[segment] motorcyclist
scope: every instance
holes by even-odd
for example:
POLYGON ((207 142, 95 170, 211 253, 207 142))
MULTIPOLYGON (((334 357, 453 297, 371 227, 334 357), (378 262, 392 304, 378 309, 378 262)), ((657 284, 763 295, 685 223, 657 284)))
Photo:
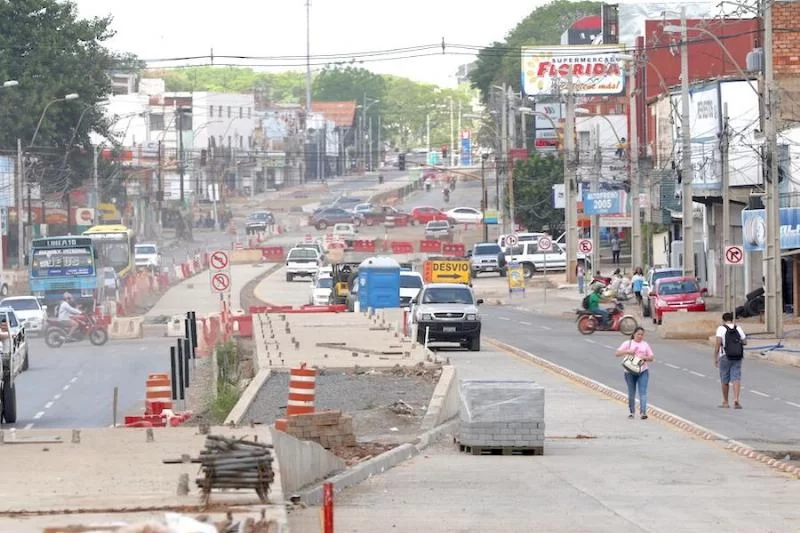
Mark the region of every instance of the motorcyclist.
POLYGON ((446 186, 443 190, 443 196, 445 201, 448 201, 449 199, 450 192, 448 188, 446 186))
POLYGON ((608 326, 610 323, 610 313, 606 310, 601 308, 600 305, 603 300, 602 296, 603 286, 595 286, 592 293, 588 296, 587 305, 587 310, 592 313, 601 317, 601 326, 608 326))
POLYGON ((68 292, 63 293, 63 300, 59 306, 58 311, 58 320, 65 322, 69 321, 71 323, 71 327, 67 335, 68 340, 74 339, 74 335, 80 326, 80 324, 74 317, 82 315, 82 311, 76 308, 72 304, 73 300, 72 295, 68 292))

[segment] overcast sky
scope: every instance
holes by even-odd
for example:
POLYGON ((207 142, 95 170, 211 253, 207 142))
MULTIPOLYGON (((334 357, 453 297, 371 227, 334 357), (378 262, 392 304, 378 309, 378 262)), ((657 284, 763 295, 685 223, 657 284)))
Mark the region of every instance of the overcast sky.
MULTIPOLYGON (((112 15, 117 36, 109 43, 113 49, 131 52, 145 60, 208 55, 212 47, 216 55, 261 56, 306 56, 306 12, 304 0, 275 1, 229 0, 210 2, 179 0, 140 0, 136 2, 110 2, 106 0, 75 0, 82 17, 112 15)), ((537 6, 543 4, 542 0, 494 0, 489 3, 476 0, 407 0, 400 2, 357 0, 313 0, 311 7, 311 40, 312 68, 320 68, 327 60, 312 56, 324 54, 340 54, 350 56, 366 52, 438 44, 444 37, 447 42, 483 46, 495 40, 500 40, 537 6)), ((377 72, 401 75, 417 80, 447 85, 455 84, 454 73, 459 65, 471 61, 473 57, 465 55, 442 56, 440 49, 421 52, 436 55, 399 60, 366 62, 361 65, 377 72)), ((305 59, 272 61, 275 70, 305 69, 305 59)))

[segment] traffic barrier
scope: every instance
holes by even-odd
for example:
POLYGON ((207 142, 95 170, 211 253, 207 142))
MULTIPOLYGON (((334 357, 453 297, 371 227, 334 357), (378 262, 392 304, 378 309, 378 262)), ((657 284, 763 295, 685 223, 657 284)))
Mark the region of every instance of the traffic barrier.
POLYGON ((291 416, 301 414, 314 413, 316 379, 317 371, 315 368, 307 368, 306 363, 301 363, 300 367, 290 369, 289 391, 286 415, 291 416))
POLYGON ((252 315, 246 315, 232 316, 233 335, 235 336, 246 338, 253 338, 253 326, 252 315))
POLYGON ((438 240, 422 240, 420 242, 419 251, 422 253, 433 253, 440 254, 442 251, 442 242, 438 240))
POLYGON ((282 262, 285 256, 285 252, 284 247, 280 246, 269 246, 267 247, 261 247, 262 259, 268 262, 282 262))
POLYGON ((165 427, 166 423, 166 417, 160 414, 156 415, 150 414, 151 415, 144 414, 146 415, 126 415, 124 418, 124 428, 142 428, 161 427, 165 427))
POLYGON ((122 317, 118 316, 112 318, 109 329, 109 338, 114 340, 143 338, 143 317, 122 317))
POLYGON ((146 387, 145 406, 145 414, 150 415, 154 414, 159 415, 166 409, 172 409, 172 389, 169 375, 165 373, 154 373, 147 376, 145 387, 146 387))
POLYGON ((414 248, 412 243, 407 241, 392 241, 390 247, 393 254, 409 254, 414 252, 414 248))
POLYGON ((249 307, 248 312, 252 314, 276 313, 287 312, 287 311, 291 312, 293 308, 291 305, 286 305, 284 306, 253 306, 249 307))
POLYGON ((376 242, 377 241, 373 240, 358 239, 353 241, 353 246, 352 250, 355 252, 375 252, 377 248, 376 242))
POLYGON ((466 254, 465 244, 461 243, 443 243, 441 252, 443 256, 450 257, 464 257, 466 254))
POLYGON ((192 273, 191 271, 188 263, 183 263, 179 266, 181 266, 182 278, 180 279, 186 279, 190 277, 191 277, 192 273))
POLYGON ((183 315, 173 315, 169 321, 166 325, 166 337, 184 337, 186 333, 185 323, 183 315))

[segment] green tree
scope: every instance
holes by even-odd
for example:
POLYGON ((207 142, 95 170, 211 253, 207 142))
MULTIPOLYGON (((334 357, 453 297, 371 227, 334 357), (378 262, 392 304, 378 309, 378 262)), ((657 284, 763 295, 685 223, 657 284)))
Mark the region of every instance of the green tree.
POLYGON ((283 103, 296 103, 304 100, 305 73, 295 71, 288 71, 279 73, 257 72, 250 68, 240 67, 221 67, 206 66, 172 70, 151 70, 146 73, 146 77, 164 79, 167 91, 201 91, 234 93, 255 92, 260 94, 265 101, 283 103))
POLYGON ((564 183, 563 160, 559 157, 544 155, 534 152, 527 161, 515 161, 513 174, 514 186, 515 214, 517 221, 531 231, 540 231, 547 230, 553 235, 558 235, 563 231, 564 223, 564 213, 562 209, 554 209, 553 204, 553 185, 564 183))
POLYGON ((535 9, 512 30, 511 29, 504 43, 493 43, 479 52, 477 62, 469 77, 472 86, 480 91, 483 101, 487 103, 492 85, 507 83, 517 92, 520 88, 521 50, 522 46, 541 45, 559 45, 561 35, 576 20, 585 16, 599 14, 601 3, 587 0, 576 1, 562 0, 553 0, 535 9))
POLYGON ((386 97, 387 85, 386 80, 381 76, 363 68, 348 66, 344 67, 334 66, 325 68, 313 79, 313 90, 312 95, 314 100, 331 102, 338 101, 355 101, 362 102, 365 96, 370 100, 382 100, 386 97))

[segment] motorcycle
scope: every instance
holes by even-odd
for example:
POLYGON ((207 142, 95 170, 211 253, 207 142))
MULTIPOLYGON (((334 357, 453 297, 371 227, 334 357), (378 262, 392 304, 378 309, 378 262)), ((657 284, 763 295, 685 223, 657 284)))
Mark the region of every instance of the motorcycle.
POLYGON ((624 305, 618 301, 614 308, 609 311, 610 324, 602 324, 602 317, 594 312, 583 309, 576 310, 576 319, 578 331, 584 335, 589 335, 597 331, 617 331, 626 336, 631 336, 638 326, 636 319, 631 315, 624 313, 624 305))
POLYGON ((455 179, 452 179, 449 183, 449 189, 452 191, 454 191, 456 187, 456 183, 455 179))
POLYGON ((425 186, 425 188, 426 192, 430 192, 430 191, 432 187, 432 183, 431 185, 430 181, 426 181, 425 186))
POLYGON ((444 189, 443 192, 443 198, 445 203, 448 203, 450 198, 449 190, 448 189, 444 189))
POLYGON ((60 348, 64 343, 80 342, 88 338, 91 343, 96 346, 104 345, 108 340, 108 332, 106 326, 97 323, 93 316, 85 314, 75 316, 75 319, 79 325, 72 338, 68 338, 68 334, 72 326, 72 322, 53 319, 48 320, 44 333, 45 343, 52 348, 60 348))

